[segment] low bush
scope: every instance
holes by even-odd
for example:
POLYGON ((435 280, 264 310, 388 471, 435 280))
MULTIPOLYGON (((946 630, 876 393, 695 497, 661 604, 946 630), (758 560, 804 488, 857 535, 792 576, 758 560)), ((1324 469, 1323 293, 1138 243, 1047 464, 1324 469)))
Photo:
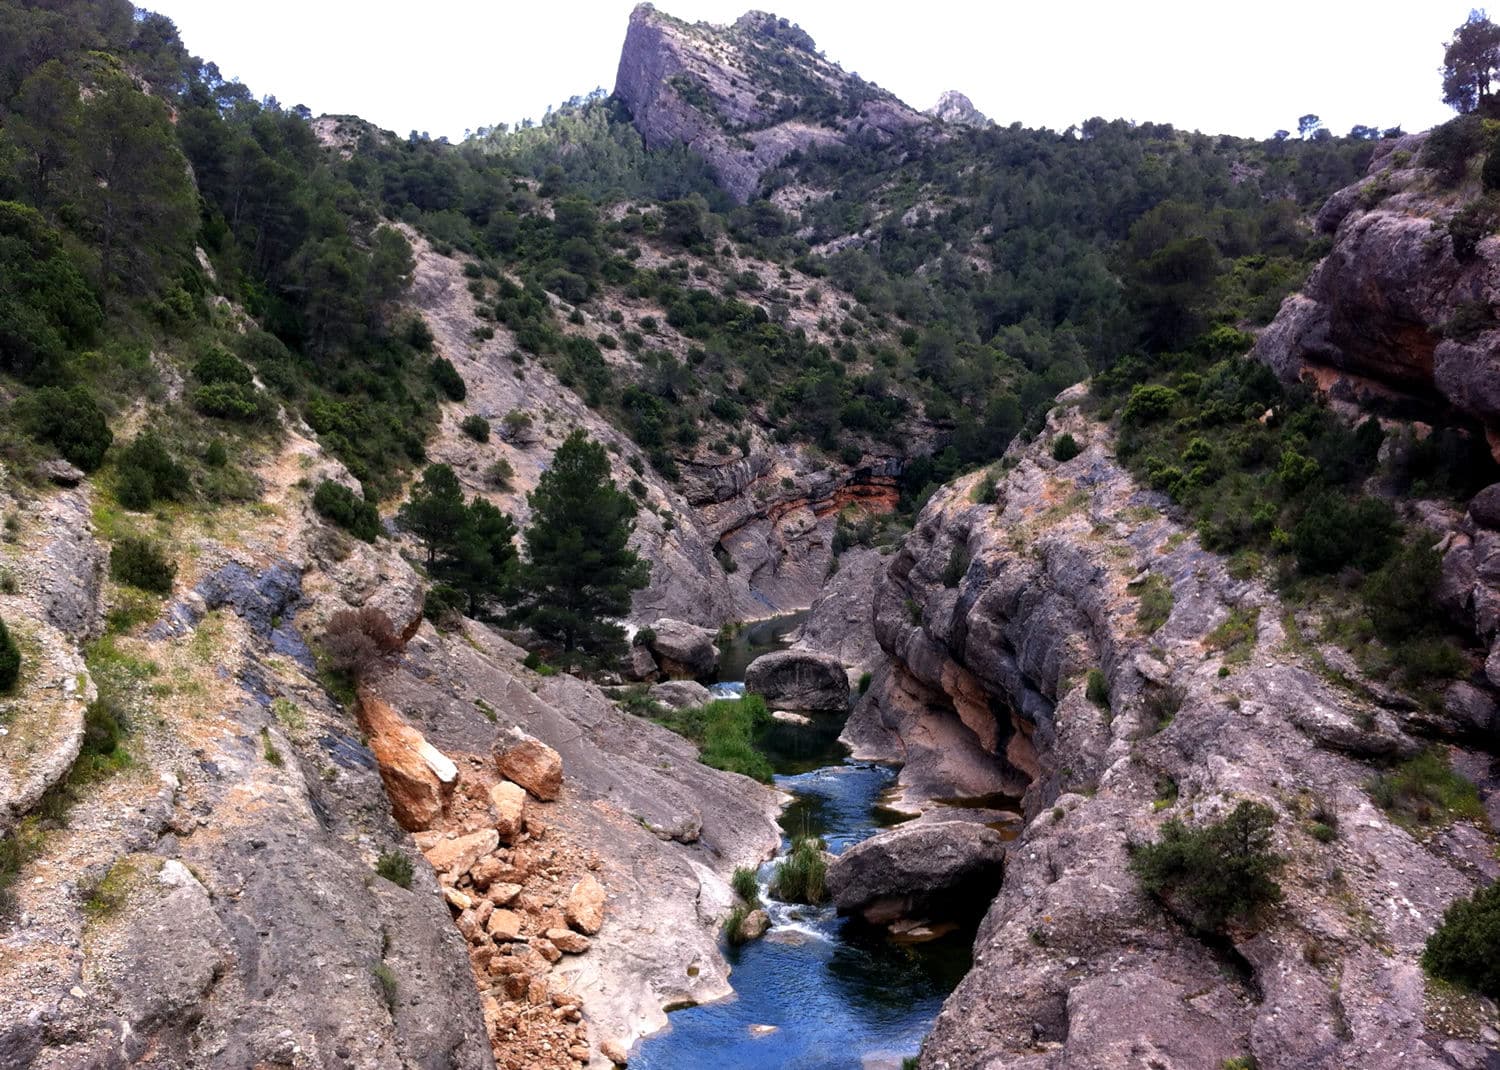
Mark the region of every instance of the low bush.
POLYGON ((759 889, 757 872, 753 867, 741 866, 735 869, 730 883, 733 890, 745 903, 753 905, 759 901, 759 889))
POLYGON ((87 473, 98 468, 113 440, 105 415, 90 393, 81 386, 67 387, 47 386, 27 392, 16 400, 11 412, 18 428, 33 439, 52 446, 68 461, 87 473))
POLYGON ((432 380, 437 387, 449 400, 457 402, 466 399, 467 389, 463 379, 452 362, 445 358, 437 358, 430 366, 430 373, 432 380))
POLYGON ((746 695, 743 699, 713 701, 701 707, 674 711, 663 711, 654 718, 659 723, 700 745, 700 762, 711 767, 743 774, 766 783, 771 781, 773 773, 769 760, 756 747, 756 741, 772 721, 763 699, 755 695, 746 695))
POLYGON ((1500 881, 1451 904, 1445 913, 1442 922, 1428 940, 1421 960, 1425 969, 1435 977, 1470 988, 1491 999, 1500 999, 1500 881))
POLYGON ((6 693, 14 688, 19 679, 22 660, 20 652, 3 619, 0 619, 0 693, 6 693))
POLYGON ((1168 619, 1174 606, 1174 596, 1169 582, 1163 576, 1151 575, 1139 582, 1131 585, 1130 589, 1139 600, 1136 618, 1141 635, 1150 635, 1159 629, 1168 619))
POLYGON ((824 845, 821 840, 809 837, 801 837, 796 840, 787 856, 777 867, 770 886, 770 894, 785 902, 816 904, 824 902, 828 897, 826 886, 826 861, 823 855, 824 845))
POLYGON ((1097 668, 1088 670, 1086 688, 1086 696, 1091 703, 1108 710, 1110 706, 1110 691, 1108 679, 1104 672, 1097 668))
POLYGON ((1271 850, 1271 832, 1277 819, 1272 809, 1262 804, 1244 801, 1222 820, 1192 829, 1175 818, 1166 822, 1156 843, 1132 846, 1129 866, 1147 892, 1190 923, 1208 930, 1219 929, 1230 919, 1247 920, 1260 906, 1280 900, 1282 892, 1274 877, 1285 861, 1271 850))
POLYGON ((381 533, 380 519, 375 505, 343 485, 329 480, 323 480, 316 489, 312 500, 315 511, 321 516, 364 541, 374 543, 381 533))
POLYGON ((1054 459, 1060 462, 1070 461, 1079 455, 1081 448, 1074 437, 1066 432, 1056 438, 1052 447, 1052 455, 1054 459))
POLYGON ((459 428, 469 437, 477 442, 483 443, 488 441, 490 437, 490 424, 485 418, 477 414, 470 414, 463 419, 459 428))
POLYGON ((375 868, 376 873, 383 878, 403 888, 410 888, 414 872, 413 864, 409 856, 398 850, 391 850, 382 853, 378 858, 375 868))
POLYGON ((345 610, 335 613, 330 619, 320 643, 328 669, 343 676, 356 685, 371 676, 383 665, 388 656, 402 649, 404 643, 387 615, 381 610, 369 606, 356 610, 345 610))
POLYGON ((110 575, 118 582, 158 594, 167 594, 171 592, 177 566, 170 562, 160 544, 148 538, 132 536, 123 536, 115 542, 110 555, 110 575))
POLYGON ((1434 747, 1400 764, 1370 781, 1366 786, 1376 804, 1389 812, 1400 822, 1426 825, 1443 824, 1455 819, 1480 819, 1484 813, 1475 786, 1452 769, 1442 751, 1434 747))
POLYGON ((157 500, 175 500, 183 497, 190 486, 188 471, 175 461, 160 438, 152 431, 142 431, 120 453, 116 461, 117 478, 115 488, 116 499, 127 509, 146 510, 157 500))

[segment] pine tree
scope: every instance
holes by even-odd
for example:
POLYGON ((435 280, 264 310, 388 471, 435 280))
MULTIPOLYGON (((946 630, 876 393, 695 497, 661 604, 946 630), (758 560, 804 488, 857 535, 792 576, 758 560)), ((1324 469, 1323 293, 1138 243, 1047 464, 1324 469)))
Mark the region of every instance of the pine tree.
POLYGON ((517 529, 510 517, 486 500, 476 497, 469 505, 453 545, 440 555, 433 569, 436 578, 467 596, 467 615, 475 617, 485 614, 489 603, 513 600, 518 558, 514 540, 517 529))
POLYGON ((421 479, 413 488, 410 499, 398 511, 398 523, 416 536, 426 547, 428 568, 435 564, 439 554, 454 546, 467 515, 461 487, 451 467, 445 464, 433 464, 426 469, 421 479))
POLYGON ((562 642, 566 651, 604 652, 621 640, 622 630, 609 619, 629 612, 631 593, 649 582, 649 567, 627 545, 634 526, 635 502, 612 483, 606 450, 579 430, 572 433, 556 451, 552 464, 528 497, 533 519, 525 531, 526 563, 520 578, 521 602, 511 617, 546 638, 562 642))

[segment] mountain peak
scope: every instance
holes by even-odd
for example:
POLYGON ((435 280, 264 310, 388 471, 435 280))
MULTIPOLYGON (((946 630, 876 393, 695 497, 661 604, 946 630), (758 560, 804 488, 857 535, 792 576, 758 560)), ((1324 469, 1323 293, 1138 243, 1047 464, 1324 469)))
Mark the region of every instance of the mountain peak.
POLYGON ((975 107, 971 100, 964 93, 954 90, 949 90, 942 93, 935 105, 924 113, 946 123, 983 127, 992 125, 992 121, 975 107))
POLYGON ((884 90, 821 56, 812 37, 789 19, 753 9, 728 26, 684 22, 648 4, 640 4, 632 13, 617 74, 615 96, 630 111, 635 125, 649 148, 687 144, 713 167, 720 185, 738 202, 754 196, 762 177, 794 152, 858 139, 882 144, 931 121, 884 90))

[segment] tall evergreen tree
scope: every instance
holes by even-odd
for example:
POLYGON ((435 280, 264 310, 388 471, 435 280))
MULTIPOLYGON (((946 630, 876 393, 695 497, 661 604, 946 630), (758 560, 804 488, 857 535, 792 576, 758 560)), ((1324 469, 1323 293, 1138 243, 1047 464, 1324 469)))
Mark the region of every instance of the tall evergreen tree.
POLYGON ((475 617, 486 615, 490 603, 513 600, 517 571, 518 555, 514 542, 517 528, 509 516, 484 499, 476 497, 468 507, 454 543, 437 561, 433 572, 443 583, 463 593, 467 600, 467 615, 475 617))
POLYGON ((649 582, 649 567, 627 545, 634 526, 635 502, 611 482, 608 457, 603 446, 590 440, 582 430, 575 430, 557 450, 552 463, 528 498, 533 517, 525 532, 526 562, 520 577, 521 600, 511 617, 546 638, 561 642, 566 651, 604 652, 619 642, 623 632, 611 619, 629 612, 631 593, 649 582))
POLYGON ((410 498, 398 511, 398 524, 413 533, 426 547, 428 567, 433 566, 441 553, 455 545, 467 515, 461 487, 451 467, 445 464, 434 464, 429 466, 412 490, 410 498))

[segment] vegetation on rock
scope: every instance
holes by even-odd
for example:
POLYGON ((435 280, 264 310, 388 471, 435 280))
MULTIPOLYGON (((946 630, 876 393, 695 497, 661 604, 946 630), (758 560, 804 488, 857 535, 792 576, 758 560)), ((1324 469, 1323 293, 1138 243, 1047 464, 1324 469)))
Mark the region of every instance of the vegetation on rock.
POLYGON ((1164 824, 1157 842, 1133 846, 1129 868, 1139 878, 1143 890, 1195 925, 1212 931, 1232 920, 1247 921, 1260 906, 1279 900, 1282 891, 1274 878, 1284 861, 1271 850, 1271 835, 1277 818, 1272 810, 1261 804, 1244 801, 1221 820, 1193 828, 1174 818, 1164 824))
POLYGON ((1423 967, 1432 975, 1470 988, 1492 999, 1500 998, 1500 883, 1492 883, 1468 897, 1460 898, 1449 906, 1439 926, 1428 939, 1422 958, 1423 967))

